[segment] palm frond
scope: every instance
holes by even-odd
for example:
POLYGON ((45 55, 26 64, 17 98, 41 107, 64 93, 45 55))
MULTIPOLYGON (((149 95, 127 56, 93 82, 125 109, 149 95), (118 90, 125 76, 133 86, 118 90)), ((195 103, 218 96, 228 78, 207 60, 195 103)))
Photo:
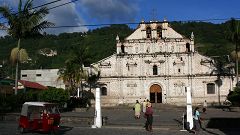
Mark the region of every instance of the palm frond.
POLYGON ((27 49, 20 49, 19 51, 18 47, 14 48, 13 48, 11 52, 10 59, 10 60, 12 63, 16 63, 17 59, 19 62, 24 62, 28 60, 29 56, 28 58, 28 54, 26 50, 27 49))
POLYGON ((28 58, 28 54, 26 50, 27 49, 20 49, 19 52, 19 61, 22 62, 26 62, 27 61, 29 57, 28 58))
MULTIPOLYGON (((236 60, 236 51, 232 51, 231 54, 231 58, 234 60, 236 60)), ((240 52, 238 50, 238 60, 239 62, 240 58, 239 55, 240 57, 240 52)))
POLYGON ((27 0, 24 6, 23 11, 28 11, 26 10, 32 9, 32 4, 33 0, 27 0))
POLYGON ((46 21, 44 21, 40 23, 32 28, 32 32, 35 33, 36 33, 43 30, 43 29, 54 26, 54 24, 50 22, 46 21))
POLYGON ((10 58, 10 60, 13 64, 16 63, 18 54, 18 50, 19 50, 17 46, 15 49, 14 47, 11 51, 10 58))
POLYGON ((9 21, 11 21, 13 19, 13 15, 11 11, 8 7, 2 6, 4 7, 0 7, 0 14, 3 14, 1 15, 9 21))
POLYGON ((19 0, 18 9, 19 14, 22 10, 22 0, 19 0))

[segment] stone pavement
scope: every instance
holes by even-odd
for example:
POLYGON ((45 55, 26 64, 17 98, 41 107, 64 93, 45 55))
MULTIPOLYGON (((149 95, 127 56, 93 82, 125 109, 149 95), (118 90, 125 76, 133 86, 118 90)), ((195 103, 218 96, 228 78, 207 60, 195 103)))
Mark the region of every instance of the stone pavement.
MULTIPOLYGON (((60 134, 69 135, 73 135, 77 134, 88 135, 94 134, 105 135, 111 134, 120 135, 126 134, 131 135, 159 134, 168 135, 178 135, 193 134, 185 131, 180 131, 182 128, 182 116, 185 111, 185 107, 180 107, 161 104, 162 105, 153 105, 154 110, 153 133, 148 132, 143 128, 145 120, 142 116, 141 119, 134 119, 134 112, 131 107, 125 106, 112 107, 106 108, 102 108, 102 116, 108 118, 104 120, 104 125, 99 129, 94 129, 90 128, 93 123, 94 113, 94 108, 91 108, 87 111, 84 110, 80 112, 65 112, 61 113, 62 119, 60 134)), ((204 130, 202 130, 197 134, 204 135, 236 135, 240 134, 240 109, 236 108, 232 111, 223 111, 222 109, 214 108, 208 108, 206 113, 201 114, 204 119, 203 124, 204 130)), ((11 134, 16 134, 16 131, 9 127, 16 129, 17 125, 16 121, 18 116, 17 114, 8 114, 5 121, 0 119, 0 135, 11 134)), ((26 134, 31 134, 30 132, 26 134)))
MULTIPOLYGON (((202 113, 203 121, 203 125, 204 129, 202 134, 213 134, 215 133, 211 131, 217 131, 221 132, 216 134, 228 134, 231 132, 236 132, 240 134, 240 109, 236 108, 232 111, 223 111, 222 109, 214 108, 208 108, 206 113, 202 113)), ((104 124, 102 128, 115 129, 128 129, 135 130, 137 129, 144 130, 143 126, 145 122, 145 118, 141 117, 140 119, 134 119, 134 112, 131 107, 123 106, 117 106, 119 107, 102 108, 102 116, 107 118, 107 120, 104 120, 104 124)), ((154 113, 153 130, 158 131, 174 131, 179 132, 182 128, 182 117, 185 112, 186 108, 185 107, 181 107, 169 105, 160 104, 155 106, 153 104, 154 109, 154 113)), ((79 112, 68 112, 62 113, 63 125, 70 123, 77 127, 90 127, 93 123, 94 112, 94 108, 92 108, 87 111, 79 112), (69 116, 74 116, 74 118, 67 120, 64 118, 69 118, 69 116), (83 121, 85 117, 85 122, 83 121)))

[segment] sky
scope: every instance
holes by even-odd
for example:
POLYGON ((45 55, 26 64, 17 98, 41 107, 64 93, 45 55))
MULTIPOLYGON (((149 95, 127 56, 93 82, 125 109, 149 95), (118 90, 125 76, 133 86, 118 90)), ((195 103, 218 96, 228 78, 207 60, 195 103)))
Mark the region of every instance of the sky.
MULTIPOLYGON (((240 0, 78 0, 75 2, 59 7, 49 10, 49 14, 46 16, 46 20, 55 23, 55 26, 70 26, 88 25, 109 24, 132 23, 138 23, 142 21, 142 20, 147 21, 156 20, 161 21, 165 19, 169 21, 181 21, 198 20, 219 19, 232 18, 230 17, 240 18, 240 0)), ((71 33, 72 32, 82 32, 102 26, 97 26, 93 27, 87 26, 81 26, 83 27, 65 28, 56 28, 46 29, 45 31, 50 34, 57 34, 65 32, 71 33)), ((17 12, 17 6, 19 0, 0 0, 0 6, 6 6, 11 7, 12 11, 17 12)), ((47 3, 56 0, 33 0, 33 7, 47 3)), ((46 6, 49 8, 68 2, 76 0, 62 0, 60 1, 46 6)), ((211 21, 210 22, 217 23, 221 23, 227 20, 215 21, 211 21)), ((0 30, 0 37, 7 33, 4 31, 0 30)), ((2 18, 1 17, 0 22, 7 22, 2 18)), ((129 27, 135 28, 137 25, 132 25, 129 27)))

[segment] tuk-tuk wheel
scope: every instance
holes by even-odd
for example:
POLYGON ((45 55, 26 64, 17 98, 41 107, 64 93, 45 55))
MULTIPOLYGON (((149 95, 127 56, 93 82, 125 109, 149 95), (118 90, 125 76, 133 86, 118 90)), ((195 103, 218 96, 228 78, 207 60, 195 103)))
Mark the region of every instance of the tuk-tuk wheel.
POLYGON ((21 127, 19 127, 19 130, 21 134, 25 132, 25 128, 21 127))

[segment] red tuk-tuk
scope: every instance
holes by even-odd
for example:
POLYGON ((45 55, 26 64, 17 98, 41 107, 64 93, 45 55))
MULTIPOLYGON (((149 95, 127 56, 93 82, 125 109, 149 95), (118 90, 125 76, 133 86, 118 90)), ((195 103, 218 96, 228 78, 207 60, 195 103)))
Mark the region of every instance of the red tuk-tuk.
POLYGON ((57 104, 45 102, 25 102, 22 107, 21 113, 19 121, 19 128, 21 133, 23 133, 27 131, 38 131, 47 133, 50 132, 55 132, 59 129, 60 119, 60 115, 57 104))

